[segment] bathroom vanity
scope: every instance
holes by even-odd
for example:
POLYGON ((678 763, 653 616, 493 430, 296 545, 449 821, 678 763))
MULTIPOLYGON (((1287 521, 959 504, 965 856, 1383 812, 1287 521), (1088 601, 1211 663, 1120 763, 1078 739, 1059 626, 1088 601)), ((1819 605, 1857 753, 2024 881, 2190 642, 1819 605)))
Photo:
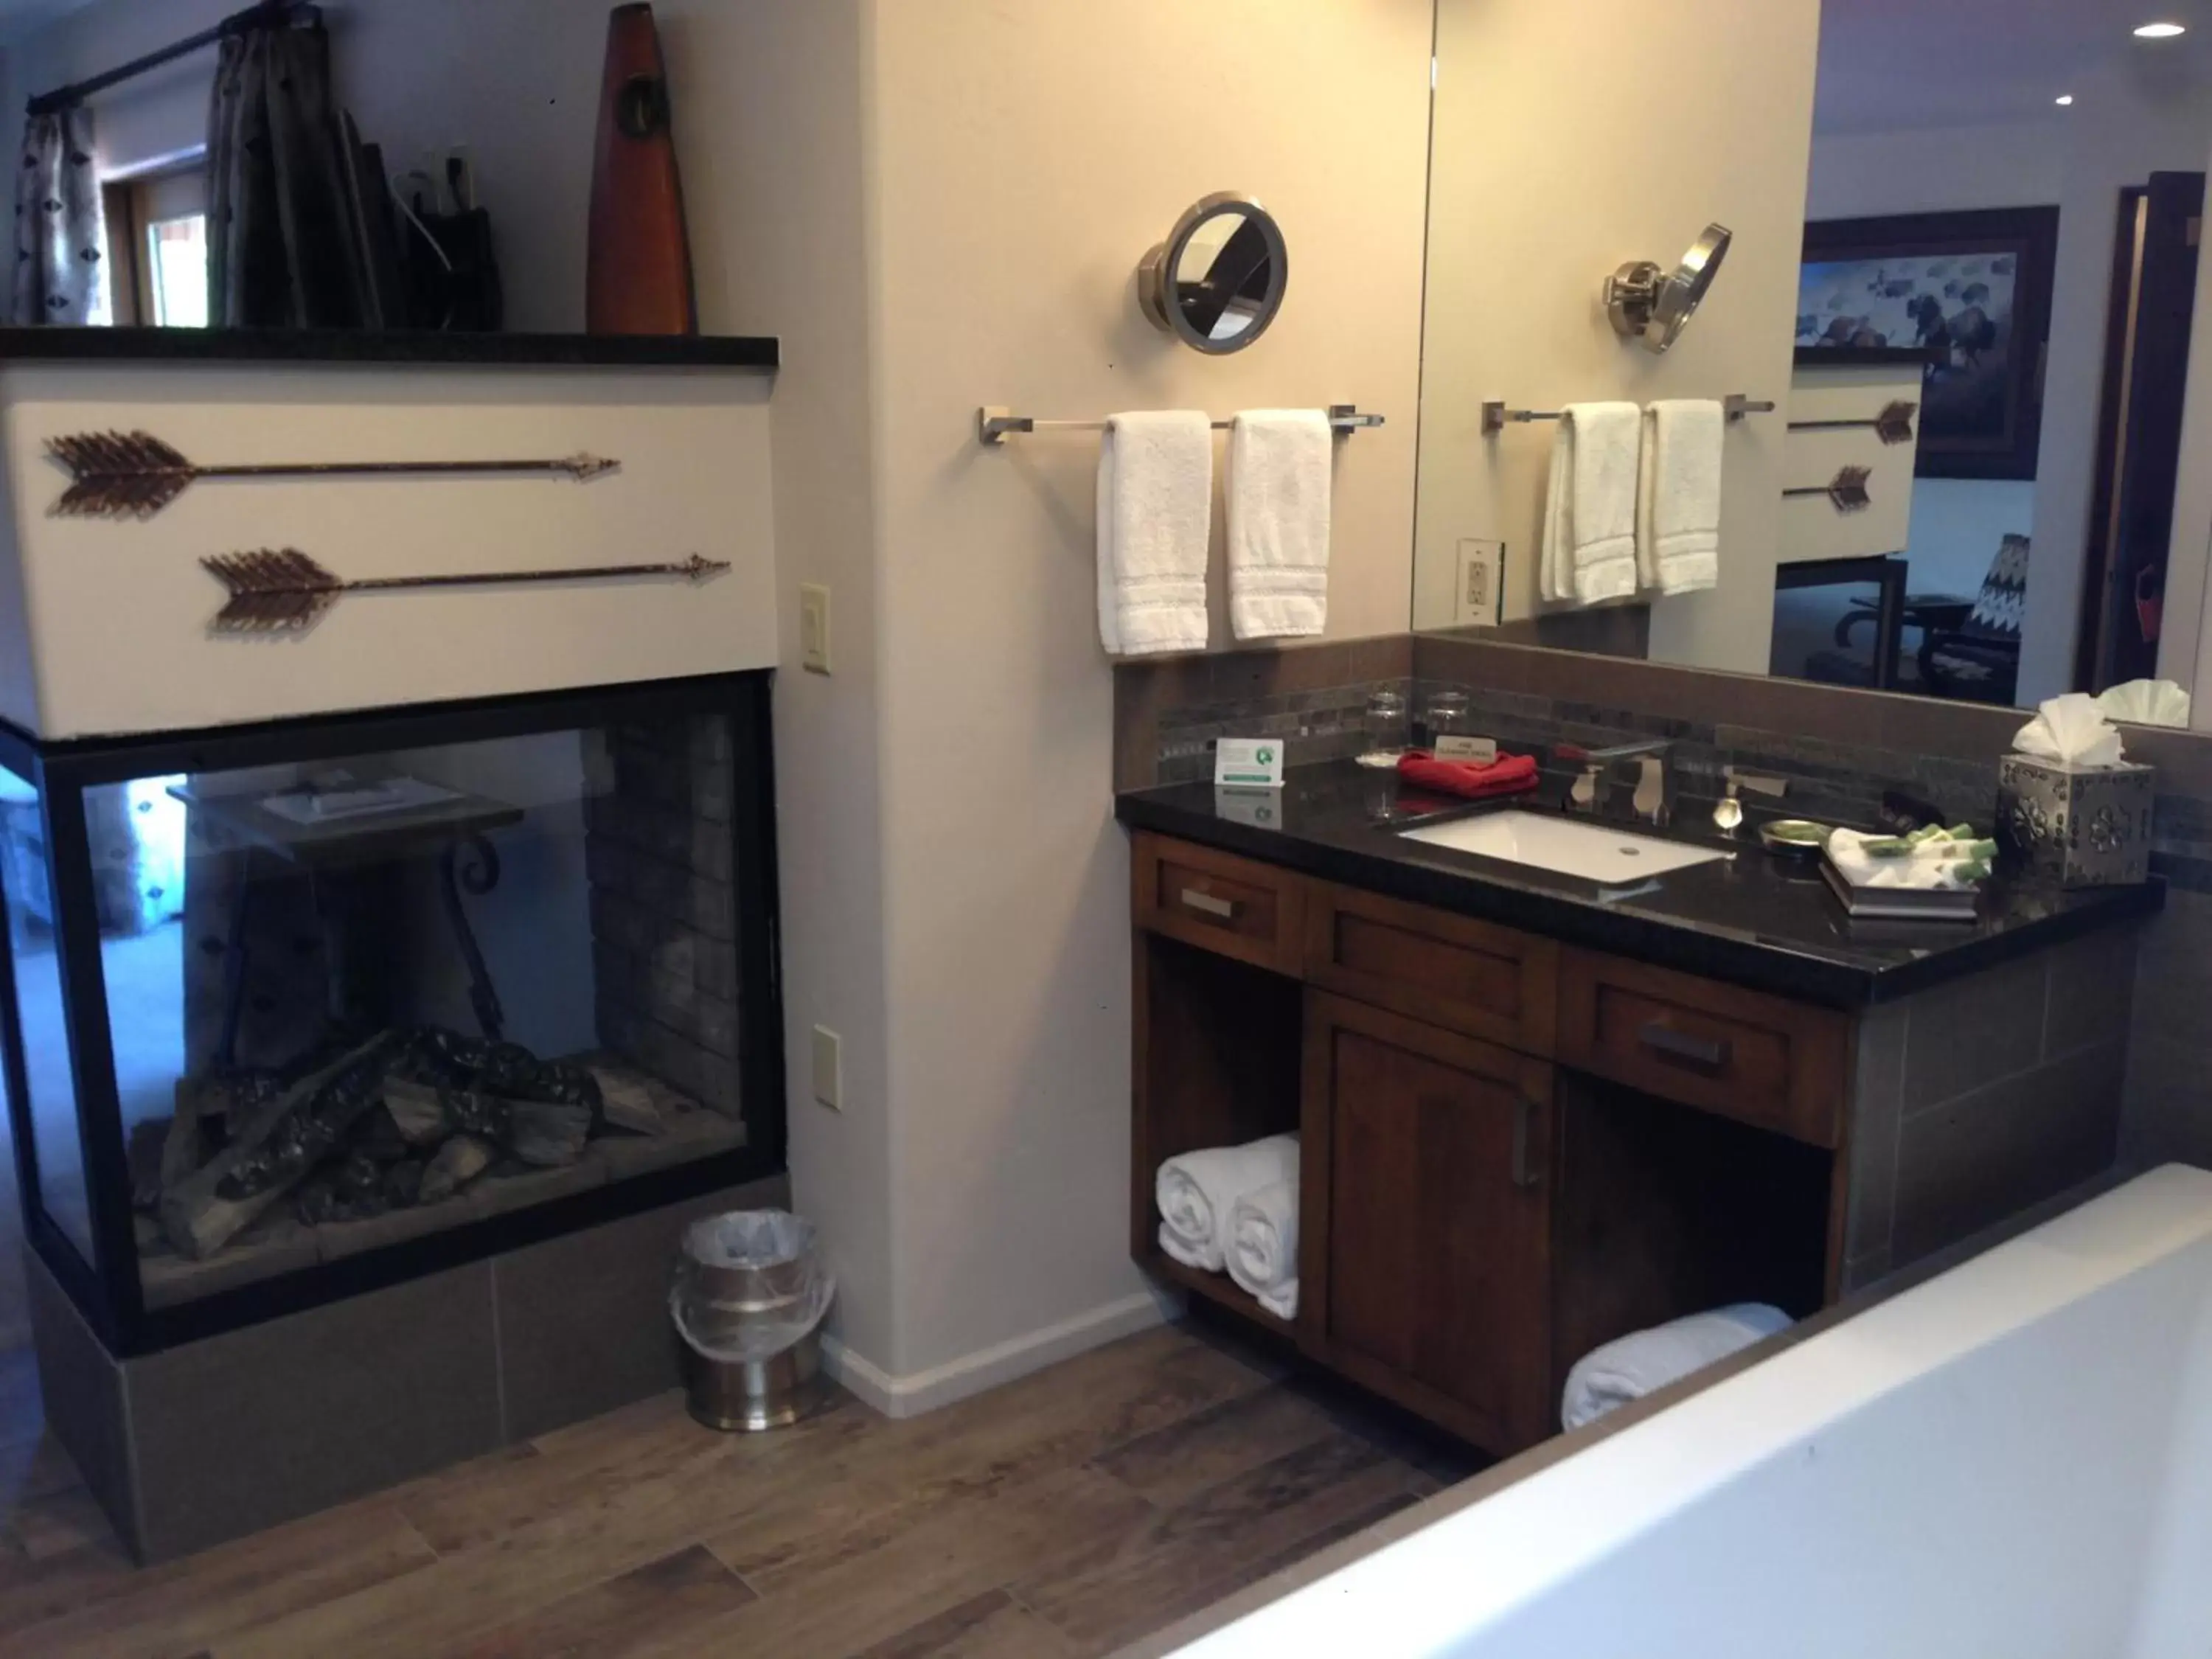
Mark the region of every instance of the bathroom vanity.
POLYGON ((1308 1358, 1499 1455, 1549 1437, 1567 1369, 1591 1347, 1638 1328, 1731 1300, 1769 1301, 1800 1316, 2114 1161, 2137 920, 2161 907, 2160 884, 2081 892, 1995 886, 1972 924, 1850 921, 1813 870, 1772 859, 1746 827, 1726 836, 1686 805, 1664 840, 1724 855, 1622 888, 1408 836, 1457 820, 1559 810, 1559 790, 1479 805, 1424 795, 1340 762, 1293 771, 1282 791, 1252 794, 1191 783, 1123 793, 1116 814, 1131 829, 1134 939, 1132 1250, 1145 1267, 1291 1340, 1308 1358), (1153 1176, 1166 1157, 1294 1128, 1302 1133, 1300 1299, 1295 1322, 1275 1320, 1224 1277, 1182 1267, 1158 1249, 1153 1176))

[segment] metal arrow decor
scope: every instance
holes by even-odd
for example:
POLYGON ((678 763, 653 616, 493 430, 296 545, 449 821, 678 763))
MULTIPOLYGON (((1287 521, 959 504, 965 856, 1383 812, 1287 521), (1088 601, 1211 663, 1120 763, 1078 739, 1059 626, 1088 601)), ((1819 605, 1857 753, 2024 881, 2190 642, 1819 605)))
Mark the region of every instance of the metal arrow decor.
POLYGON ((73 482, 51 510, 55 515, 146 519, 158 513, 198 479, 247 477, 321 477, 398 473, 471 475, 538 473, 587 480, 615 469, 619 463, 586 453, 556 459, 405 462, 372 462, 196 465, 165 441, 142 431, 82 434, 48 439, 47 453, 71 473, 73 482))
POLYGON ((711 561, 695 554, 682 562, 574 568, 564 569, 343 580, 296 549, 254 550, 202 558, 201 564, 227 587, 231 597, 210 623, 213 632, 226 634, 298 632, 312 628, 343 593, 355 592, 511 583, 539 583, 632 576, 674 575, 696 582, 730 568, 727 561, 711 561))
POLYGON ((1847 513, 1863 509, 1870 505, 1871 498, 1868 485, 1872 469, 1868 466, 1846 466, 1841 468, 1829 483, 1824 485, 1804 486, 1785 489, 1782 493, 1785 497, 1826 495, 1838 512, 1847 513))
POLYGON ((1787 428, 1793 431, 1873 428, 1881 442, 1887 446, 1911 441, 1913 434, 1913 422, 1918 405, 1911 400, 1897 400, 1887 403, 1877 415, 1869 418, 1797 421, 1789 422, 1787 428))

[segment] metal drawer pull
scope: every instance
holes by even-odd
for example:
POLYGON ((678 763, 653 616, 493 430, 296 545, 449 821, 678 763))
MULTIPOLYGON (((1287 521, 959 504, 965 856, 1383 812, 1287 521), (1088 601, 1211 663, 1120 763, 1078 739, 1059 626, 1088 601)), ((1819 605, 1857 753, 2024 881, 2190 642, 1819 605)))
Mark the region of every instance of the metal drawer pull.
POLYGON ((1180 894, 1181 902, 1186 907, 1225 921, 1235 921, 1240 907, 1237 902, 1216 896, 1194 889, 1184 888, 1180 894))
POLYGON ((1644 1024, 1638 1032, 1639 1042, 1668 1058, 1715 1073, 1728 1066, 1732 1047, 1726 1039, 1700 1037, 1682 1032, 1656 1020, 1644 1024))
POLYGON ((1542 1178, 1540 1171, 1532 1167, 1531 1145, 1536 1103, 1524 1097, 1516 1101, 1513 1124, 1511 1158, 1511 1180, 1514 1187, 1525 1189, 1540 1186, 1542 1178))

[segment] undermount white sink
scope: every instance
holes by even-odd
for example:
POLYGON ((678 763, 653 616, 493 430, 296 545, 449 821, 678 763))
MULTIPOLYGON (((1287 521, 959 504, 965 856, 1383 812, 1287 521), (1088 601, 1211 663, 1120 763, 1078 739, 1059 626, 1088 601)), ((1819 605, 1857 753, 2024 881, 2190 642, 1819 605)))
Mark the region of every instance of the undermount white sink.
POLYGON ((1508 811, 1472 817, 1400 832, 1402 838, 1587 879, 1606 886, 1620 886, 1733 856, 1728 853, 1631 833, 1602 824, 1520 811, 1508 811))

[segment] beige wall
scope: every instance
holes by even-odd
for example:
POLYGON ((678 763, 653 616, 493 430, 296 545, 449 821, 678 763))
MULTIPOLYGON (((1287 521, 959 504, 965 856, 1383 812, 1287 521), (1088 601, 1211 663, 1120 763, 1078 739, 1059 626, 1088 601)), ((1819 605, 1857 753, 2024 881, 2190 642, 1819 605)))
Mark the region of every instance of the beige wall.
POLYGON ((1097 639, 1093 562, 1094 437, 1037 436, 988 453, 971 436, 978 404, 1066 417, 1152 406, 1243 407, 1355 400, 1390 420, 1339 449, 1329 632, 1339 638, 1402 630, 1407 609, 1430 30, 1428 0, 1222 0, 1194 33, 1189 8, 1169 0, 1073 7, 1060 0, 879 0, 876 17, 881 558, 889 985, 898 1341, 890 1368, 911 1378, 1068 1323, 1102 1331, 1148 1307, 1126 1255, 1129 1028, 1127 842, 1110 817, 1111 672, 1097 639), (1291 250, 1287 307, 1265 340, 1244 355, 1211 361, 1172 343, 1139 317, 1132 267, 1190 200, 1223 187, 1250 191, 1280 217, 1291 250))
MULTIPOLYGON (((1430 231, 1416 619, 1425 627, 1449 623, 1456 543, 1466 537, 1507 542, 1506 617, 1538 610, 1535 559, 1553 428, 1540 424, 1482 438, 1478 406, 1486 398, 1544 410, 1584 399, 1718 397, 1735 391, 1781 402, 1787 398, 1818 32, 1818 0, 1700 0, 1694 28, 1659 27, 1641 0, 1579 0, 1572 5, 1441 0, 1437 25, 1438 81, 1430 231), (1598 299, 1601 276, 1631 258, 1675 260, 1710 220, 1735 231, 1735 243, 1698 319, 1663 358, 1624 343, 1612 332, 1598 299)), ((1783 434, 1774 417, 1755 417, 1732 428, 1725 462, 1721 588, 1653 605, 1652 658, 1763 672, 1766 669, 1783 434)))
POLYGON ((1158 1316, 1127 1255, 1129 978, 1126 842, 1110 817, 1111 665, 1097 642, 1093 562, 1094 437, 1042 435, 985 452, 972 437, 979 404, 1073 417, 1123 408, 1360 402, 1392 422, 1340 447, 1331 634, 1342 637, 1403 629, 1409 574, 1429 33, 1426 0, 1237 0, 1213 18, 1216 53, 1189 49, 1182 11, 1162 0, 1119 5, 1109 18, 1050 0, 699 3, 664 7, 706 326, 735 314, 784 337, 786 363, 771 408, 784 659, 778 697, 792 1160, 797 1203, 822 1222, 842 1283, 835 1337, 847 1376, 881 1405, 917 1409, 1158 1316), (1137 258, 1191 199, 1224 186, 1252 191, 1282 217, 1293 250, 1289 307, 1263 343, 1242 357, 1210 361, 1171 344, 1138 318, 1131 276, 1137 258), (801 580, 833 586, 836 675, 799 674, 791 624, 801 580), (833 1115, 809 1099, 805 1033, 819 1021, 845 1038, 845 1109, 833 1115))
POLYGON ((789 1141, 796 1205, 817 1222, 841 1288, 831 1332, 855 1353, 886 1358, 894 1352, 894 1191, 890 1155, 880 649, 874 447, 870 46, 860 0, 663 0, 658 7, 678 118, 702 328, 759 330, 781 337, 784 364, 770 405, 781 654, 775 697, 789 1141), (803 580, 832 587, 834 678, 799 671, 796 589, 803 580), (811 1103, 809 1030, 819 1021, 842 1036, 844 1109, 834 1114, 811 1103))

